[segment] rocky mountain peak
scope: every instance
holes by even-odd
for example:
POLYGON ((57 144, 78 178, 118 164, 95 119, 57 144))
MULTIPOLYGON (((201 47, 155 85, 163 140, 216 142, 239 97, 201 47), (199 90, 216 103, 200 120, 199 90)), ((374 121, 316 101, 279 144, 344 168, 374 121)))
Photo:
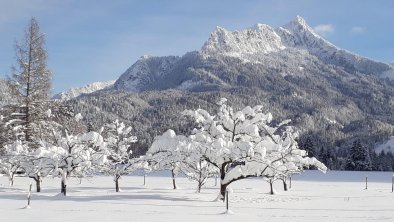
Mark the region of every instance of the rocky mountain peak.
POLYGON ((239 57, 241 58, 249 55, 262 53, 265 54, 272 52, 276 52, 285 48, 281 42, 280 36, 277 34, 273 28, 267 25, 263 24, 258 24, 251 28, 246 29, 239 31, 234 31, 232 32, 220 27, 216 27, 214 31, 211 34, 209 38, 202 47, 201 52, 206 55, 215 54, 221 54, 233 57, 239 57))

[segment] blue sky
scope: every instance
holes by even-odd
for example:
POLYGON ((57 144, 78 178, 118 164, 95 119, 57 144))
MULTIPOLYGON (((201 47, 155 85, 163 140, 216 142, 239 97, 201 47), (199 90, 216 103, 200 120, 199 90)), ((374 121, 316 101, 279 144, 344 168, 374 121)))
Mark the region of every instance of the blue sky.
POLYGON ((111 0, 0 0, 0 77, 11 75, 11 67, 15 62, 14 41, 22 38, 24 30, 31 16, 36 17, 39 22, 42 32, 46 33, 47 48, 49 56, 48 64, 54 75, 53 93, 64 91, 71 87, 82 86, 92 82, 116 79, 141 56, 147 54, 158 56, 167 55, 182 55, 189 51, 198 50, 208 38, 210 33, 217 25, 230 30, 238 30, 252 26, 257 23, 263 23, 276 27, 286 24, 297 15, 304 17, 310 26, 331 42, 340 47, 367 57, 386 62, 394 61, 394 1, 390 0, 328 0, 238 0, 216 0, 111 0))

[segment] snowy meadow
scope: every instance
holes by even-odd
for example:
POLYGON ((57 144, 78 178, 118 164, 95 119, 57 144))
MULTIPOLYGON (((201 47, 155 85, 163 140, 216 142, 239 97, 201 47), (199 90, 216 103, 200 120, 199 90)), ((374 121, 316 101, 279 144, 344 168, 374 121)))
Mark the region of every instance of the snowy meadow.
POLYGON ((230 185, 229 204, 230 213, 226 213, 225 203, 218 201, 213 201, 219 191, 219 185, 215 186, 215 179, 209 179, 199 194, 196 190, 195 182, 181 176, 177 178, 178 189, 173 189, 170 173, 164 172, 157 172, 148 174, 144 187, 144 177, 140 175, 125 176, 120 180, 121 192, 115 192, 112 177, 102 176, 80 180, 75 178, 69 178, 67 196, 60 195, 59 178, 48 177, 43 179, 41 193, 32 193, 30 209, 26 209, 28 189, 32 180, 24 177, 16 177, 14 187, 9 187, 7 176, 0 177, 0 212, 2 221, 97 221, 183 221, 187 220, 198 221, 341 221, 394 221, 393 201, 394 195, 391 191, 391 183, 392 173, 372 172, 345 172, 329 171, 325 174, 317 171, 308 171, 303 174, 294 176, 289 191, 283 191, 283 185, 278 181, 274 182, 275 195, 270 195, 269 183, 260 178, 254 178, 238 181, 230 185), (368 189, 365 189, 365 179, 368 175, 368 189))

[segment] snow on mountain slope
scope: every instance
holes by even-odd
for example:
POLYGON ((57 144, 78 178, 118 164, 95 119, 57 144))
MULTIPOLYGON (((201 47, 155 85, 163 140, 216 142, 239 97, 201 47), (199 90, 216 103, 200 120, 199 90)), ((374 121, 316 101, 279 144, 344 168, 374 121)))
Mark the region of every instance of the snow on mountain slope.
POLYGON ((337 47, 320 36, 312 29, 302 17, 297 16, 294 20, 283 26, 275 29, 267 25, 259 24, 254 28, 231 32, 219 27, 214 30, 208 40, 201 49, 202 54, 206 56, 219 54, 232 57, 236 57, 244 61, 248 61, 257 62, 262 59, 266 59, 262 56, 271 53, 282 53, 281 51, 287 48, 291 48, 297 50, 304 50, 317 57, 325 63, 341 66, 347 69, 350 69, 367 74, 373 74, 383 77, 387 77, 394 79, 393 67, 384 63, 365 58, 337 47))
POLYGON ((394 152, 394 136, 391 137, 391 138, 382 144, 376 147, 375 150, 376 153, 380 153, 382 151, 387 152, 385 153, 390 152, 394 152))
POLYGON ((68 91, 66 92, 62 92, 53 96, 53 99, 68 100, 75 98, 83 94, 88 94, 96 92, 96 91, 106 89, 112 86, 114 86, 113 85, 115 81, 113 80, 109 80, 111 81, 99 82, 95 82, 79 88, 72 88, 68 91))
POLYGON ((180 58, 175 56, 158 57, 146 56, 142 56, 140 59, 121 75, 119 79, 115 82, 114 87, 115 89, 120 90, 127 89, 127 91, 136 92, 149 88, 149 85, 154 82, 158 85, 163 84, 165 77, 166 72, 171 69, 174 65, 180 58))
POLYGON ((258 24, 253 28, 240 31, 231 32, 224 29, 225 28, 218 27, 212 32, 208 40, 201 49, 202 53, 208 55, 214 53, 219 53, 227 56, 238 57, 242 58, 243 56, 253 54, 262 53, 266 54, 272 52, 276 52, 285 48, 281 41, 280 37, 275 33, 274 29, 267 25, 263 24, 258 24))

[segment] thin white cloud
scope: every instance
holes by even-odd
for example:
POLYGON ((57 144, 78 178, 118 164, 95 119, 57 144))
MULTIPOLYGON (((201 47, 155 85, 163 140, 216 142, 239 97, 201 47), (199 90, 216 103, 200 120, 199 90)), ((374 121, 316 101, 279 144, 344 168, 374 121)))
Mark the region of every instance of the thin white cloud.
POLYGON ((355 26, 351 28, 351 32, 354 33, 362 33, 366 31, 366 27, 359 26, 355 26))
POLYGON ((334 32, 335 30, 334 26, 330 24, 322 24, 315 26, 314 29, 315 32, 323 36, 325 36, 334 32))

